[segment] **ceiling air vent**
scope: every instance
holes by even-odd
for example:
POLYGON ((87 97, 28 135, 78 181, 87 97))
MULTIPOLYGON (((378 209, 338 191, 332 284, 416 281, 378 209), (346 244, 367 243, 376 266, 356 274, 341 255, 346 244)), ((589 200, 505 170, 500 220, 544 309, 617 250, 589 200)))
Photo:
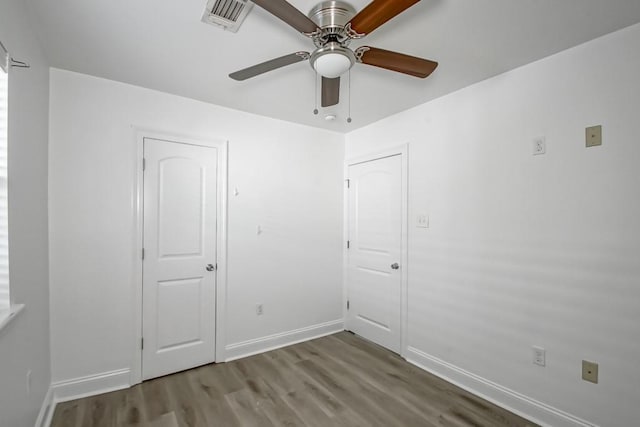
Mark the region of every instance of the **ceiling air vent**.
POLYGON ((245 18, 253 6, 252 2, 248 0, 208 0, 206 8, 203 16, 202 21, 206 23, 222 27, 223 29, 236 33, 245 18))

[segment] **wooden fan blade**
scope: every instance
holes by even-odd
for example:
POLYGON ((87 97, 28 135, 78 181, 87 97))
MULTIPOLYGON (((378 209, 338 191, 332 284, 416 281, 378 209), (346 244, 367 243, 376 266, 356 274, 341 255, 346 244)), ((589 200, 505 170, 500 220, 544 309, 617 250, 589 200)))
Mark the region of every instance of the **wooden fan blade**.
POLYGON ((302 33, 312 33, 318 29, 316 24, 309 18, 285 0, 251 0, 256 4, 302 33))
POLYGON ((373 0, 350 21, 352 30, 359 34, 368 34, 405 10, 412 6, 420 0, 373 0))
POLYGON ((339 103, 340 81, 340 77, 334 78, 330 78, 322 77, 322 82, 321 107, 327 107, 335 105, 339 103))
POLYGON ((309 59, 309 52, 295 52, 297 53, 290 54, 261 63, 229 74, 229 77, 235 80, 242 81, 273 70, 289 65, 309 59))
POLYGON ((356 54, 362 53, 360 61, 365 64, 374 66, 410 75, 421 78, 427 78, 437 67, 439 63, 436 62, 404 54, 366 46, 356 49, 356 54))

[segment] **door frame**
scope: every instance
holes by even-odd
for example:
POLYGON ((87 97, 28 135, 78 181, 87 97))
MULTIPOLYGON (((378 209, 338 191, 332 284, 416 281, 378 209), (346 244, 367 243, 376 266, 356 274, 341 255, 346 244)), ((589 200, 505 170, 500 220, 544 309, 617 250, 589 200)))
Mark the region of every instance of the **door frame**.
POLYGON ((136 142, 134 186, 132 196, 132 204, 134 215, 134 251, 132 255, 134 269, 132 282, 133 319, 134 330, 132 346, 133 350, 130 377, 131 386, 142 382, 142 352, 141 345, 143 325, 142 298, 143 274, 142 250, 143 246, 144 215, 143 211, 144 201, 143 170, 144 142, 145 138, 214 148, 218 149, 217 164, 217 192, 216 253, 217 259, 215 308, 216 312, 215 339, 215 362, 225 361, 225 331, 227 284, 227 225, 228 193, 228 140, 188 136, 173 133, 133 127, 136 142))
POLYGON ((401 296, 400 304, 401 356, 406 359, 408 344, 408 332, 408 165, 409 145, 406 143, 392 148, 386 148, 364 155, 346 159, 344 166, 344 178, 345 182, 343 204, 343 232, 344 236, 343 253, 343 315, 345 330, 348 325, 348 318, 347 305, 349 285, 348 280, 348 251, 346 243, 350 238, 349 233, 349 194, 346 182, 349 176, 349 167, 355 165, 398 155, 401 155, 401 183, 402 187, 401 202, 401 296))

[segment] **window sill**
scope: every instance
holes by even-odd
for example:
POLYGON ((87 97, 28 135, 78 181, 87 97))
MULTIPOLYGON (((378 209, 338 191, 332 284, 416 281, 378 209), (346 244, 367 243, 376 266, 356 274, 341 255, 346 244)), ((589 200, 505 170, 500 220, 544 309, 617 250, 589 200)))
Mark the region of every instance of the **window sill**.
POLYGON ((0 311, 0 332, 11 323, 11 321, 17 317, 20 312, 22 312, 25 306, 24 304, 13 304, 8 310, 4 310, 0 311))

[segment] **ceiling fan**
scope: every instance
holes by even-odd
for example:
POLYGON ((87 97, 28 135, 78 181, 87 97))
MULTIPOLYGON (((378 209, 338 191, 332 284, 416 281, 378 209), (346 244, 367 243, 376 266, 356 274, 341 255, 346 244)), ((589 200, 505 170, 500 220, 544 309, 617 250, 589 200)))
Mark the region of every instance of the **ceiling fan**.
POLYGON ((240 81, 286 66, 303 61, 309 60, 311 65, 322 77, 321 106, 327 107, 339 104, 340 76, 349 70, 357 62, 421 78, 429 76, 438 66, 436 62, 400 53, 367 46, 358 47, 354 51, 348 47, 352 40, 362 38, 419 1, 420 0, 374 0, 358 13, 351 5, 343 1, 324 1, 315 6, 307 17, 286 0, 251 0, 256 4, 283 21, 312 40, 316 48, 313 52, 297 52, 267 61, 229 74, 230 78, 240 81))

